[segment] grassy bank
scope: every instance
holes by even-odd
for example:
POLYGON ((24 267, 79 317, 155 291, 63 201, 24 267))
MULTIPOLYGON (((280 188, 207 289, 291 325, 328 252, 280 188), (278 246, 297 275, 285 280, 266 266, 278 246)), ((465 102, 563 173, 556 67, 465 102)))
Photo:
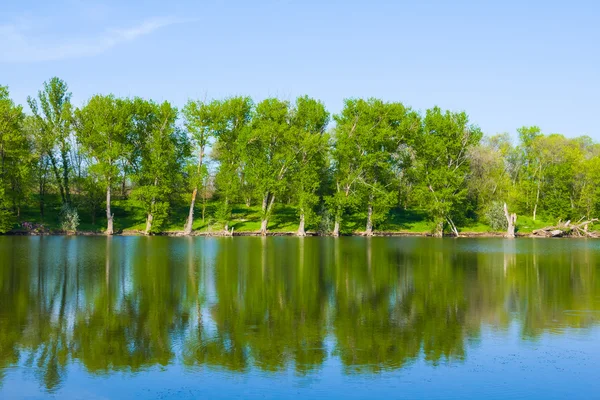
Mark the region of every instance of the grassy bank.
MULTIPOLYGON (((426 234, 431 232, 432 224, 424 212, 417 210, 405 210, 397 208, 390 211, 387 219, 375 227, 377 232, 416 234, 426 234)), ((21 231, 22 222, 43 225, 44 229, 51 232, 60 230, 59 222, 60 202, 58 198, 49 196, 46 200, 44 216, 40 215, 38 202, 33 201, 21 209, 21 215, 13 230, 15 232, 21 231)), ((144 231, 146 214, 130 200, 114 200, 112 207, 115 217, 114 221, 115 231, 126 234, 144 231)), ((236 205, 233 209, 233 218, 229 227, 233 227, 235 232, 257 232, 260 228, 261 211, 259 206, 236 205)), ((269 222, 269 231, 275 233, 295 232, 298 227, 298 215, 295 207, 277 205, 269 222)), ((106 217, 103 209, 98 209, 95 213, 81 201, 78 210, 80 218, 79 232, 102 233, 106 226, 106 217)), ((203 220, 200 204, 195 213, 194 232, 202 234, 221 231, 224 227, 214 219, 216 204, 207 203, 203 220)), ((183 205, 171 207, 171 212, 162 229, 166 233, 182 231, 188 210, 188 206, 183 205)), ((538 218, 535 222, 531 217, 520 216, 517 223, 518 233, 527 234, 535 229, 554 224, 555 220, 538 218)), ((366 215, 356 214, 345 219, 342 234, 359 234, 365 230, 366 215)), ((459 232, 475 234, 495 233, 491 227, 480 222, 467 221, 458 225, 459 232)), ((317 226, 308 226, 309 230, 315 231, 317 226)))

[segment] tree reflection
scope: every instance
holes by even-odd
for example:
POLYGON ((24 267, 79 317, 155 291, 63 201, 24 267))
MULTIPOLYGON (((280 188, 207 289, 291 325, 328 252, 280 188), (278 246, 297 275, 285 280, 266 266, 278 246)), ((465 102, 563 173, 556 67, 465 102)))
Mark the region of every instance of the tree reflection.
POLYGON ((588 241, 500 240, 448 240, 369 238, 230 238, 210 239, 145 237, 113 238, 0 238, 0 385, 7 368, 17 365, 30 369, 48 391, 56 390, 68 374, 71 363, 78 362, 91 374, 108 374, 118 371, 134 372, 181 362, 188 368, 209 367, 243 372, 255 368, 270 372, 293 370, 298 374, 309 374, 321 368, 331 357, 339 359, 347 373, 372 372, 400 368, 420 358, 434 365, 441 362, 459 362, 468 356, 469 343, 479 338, 483 327, 507 331, 510 324, 517 323, 525 339, 532 340, 546 334, 561 334, 567 328, 587 328, 597 325, 600 315, 599 249, 588 241))

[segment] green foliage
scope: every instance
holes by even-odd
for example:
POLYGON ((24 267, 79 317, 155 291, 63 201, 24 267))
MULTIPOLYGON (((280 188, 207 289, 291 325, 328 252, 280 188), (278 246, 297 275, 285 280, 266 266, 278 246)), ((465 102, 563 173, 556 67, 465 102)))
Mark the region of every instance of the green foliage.
POLYGON ((329 119, 329 114, 322 103, 306 96, 297 99, 291 114, 291 127, 294 137, 292 143, 296 156, 292 169, 290 181, 293 183, 290 189, 298 206, 300 216, 305 218, 307 223, 316 225, 319 221, 319 216, 315 211, 320 199, 319 193, 323 188, 325 182, 323 178, 327 173, 328 136, 325 132, 329 119))
POLYGON ((458 234, 458 226, 479 230, 500 230, 506 224, 498 206, 506 202, 512 212, 517 212, 519 229, 549 221, 597 217, 600 212, 600 146, 588 137, 570 139, 558 134, 544 135, 537 126, 518 128, 518 143, 513 144, 508 133, 485 137, 464 112, 451 112, 435 107, 421 115, 400 103, 371 99, 347 99, 341 112, 331 117, 321 101, 303 95, 292 102, 270 97, 256 104, 249 97, 234 97, 220 100, 188 101, 180 112, 168 102, 158 103, 148 99, 95 95, 73 112, 68 84, 56 77, 44 84, 35 99, 27 98, 33 115, 24 115, 22 108, 12 102, 7 88, 0 86, 0 182, 3 231, 11 228, 15 222, 40 222, 56 228, 61 204, 78 205, 83 227, 98 231, 98 223, 106 223, 108 233, 115 214, 119 228, 155 232, 180 228, 186 220, 186 231, 229 228, 251 230, 288 230, 346 233, 377 230, 452 232, 458 234), (197 222, 193 218, 199 194, 204 218, 197 222), (106 217, 98 212, 106 199, 106 217), (328 132, 330 118, 336 123, 328 132))
POLYGON ((80 222, 79 220, 79 216, 78 212, 76 208, 68 204, 64 204, 61 208, 59 216, 60 216, 60 226, 62 231, 69 232, 76 232, 80 222))
POLYGON ((415 198, 423 208, 427 210, 435 225, 435 233, 441 235, 442 226, 447 222, 452 225, 454 220, 461 212, 468 193, 466 184, 470 170, 469 149, 478 144, 482 136, 481 131, 476 126, 470 125, 466 113, 453 113, 449 111, 444 112, 436 107, 427 111, 422 126, 414 142, 416 157, 415 179, 417 183, 415 187, 415 198))
POLYGON ((503 203, 495 201, 487 206, 484 211, 484 215, 485 221, 494 231, 505 231, 508 226, 508 222, 504 213, 503 207, 503 203))
POLYGON ((54 175, 56 185, 58 186, 63 203, 70 203, 70 185, 69 180, 72 166, 71 165, 69 152, 71 148, 70 139, 72 120, 71 94, 68 90, 66 82, 54 76, 49 82, 44 82, 43 89, 38 92, 38 100, 28 96, 27 101, 36 120, 37 126, 36 130, 38 146, 43 156, 48 159, 54 175), (60 161, 56 156, 57 152, 60 156, 60 161))

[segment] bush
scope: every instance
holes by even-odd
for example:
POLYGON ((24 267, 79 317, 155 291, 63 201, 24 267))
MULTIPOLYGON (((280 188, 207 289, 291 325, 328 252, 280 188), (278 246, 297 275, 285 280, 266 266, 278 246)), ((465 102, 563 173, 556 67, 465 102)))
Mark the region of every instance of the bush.
POLYGON ((332 232, 334 223, 334 217, 330 211, 330 210, 325 207, 321 207, 320 211, 317 214, 317 233, 320 235, 326 235, 332 232))
POLYGON ((77 209, 67 204, 62 206, 60 213, 60 225, 62 230, 66 232, 76 232, 79 225, 79 217, 77 209))
POLYGON ((504 212, 503 203, 497 201, 493 201, 484 211, 484 217, 486 221, 494 231, 505 231, 508 227, 508 223, 505 216, 504 212))

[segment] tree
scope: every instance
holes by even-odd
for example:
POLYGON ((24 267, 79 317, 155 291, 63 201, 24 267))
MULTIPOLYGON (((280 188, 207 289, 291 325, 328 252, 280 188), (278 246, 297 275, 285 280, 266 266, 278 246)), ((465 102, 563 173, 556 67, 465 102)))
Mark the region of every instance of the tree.
POLYGON ((21 200, 23 200, 29 176, 30 166, 30 144, 22 129, 24 116, 21 106, 16 106, 10 98, 8 88, 0 85, 0 233, 4 233, 12 228, 14 217, 10 209, 9 197, 12 198, 12 210, 19 214, 21 200))
POLYGON ((219 117, 219 102, 206 103, 198 101, 190 101, 185 106, 183 111, 185 126, 190 135, 190 139, 195 146, 198 157, 197 165, 196 169, 191 171, 190 181, 193 188, 190 206, 188 216, 184 230, 184 235, 190 235, 193 228, 194 209, 198 190, 202 188, 208 172, 204 162, 206 148, 210 143, 211 139, 215 134, 215 122, 219 117))
POLYGON ((69 158, 71 126, 72 118, 71 94, 66 83, 60 79, 55 77, 44 83, 43 90, 38 91, 38 100, 28 97, 27 101, 33 113, 39 124, 41 135, 37 137, 40 147, 48 157, 58 186, 63 204, 69 204, 71 201, 69 181, 70 169, 70 162, 69 158), (55 155, 57 151, 60 155, 61 166, 55 155))
POLYGON ((119 163, 127 157, 129 144, 127 139, 130 128, 130 102, 110 96, 95 95, 91 98, 85 106, 75 111, 75 125, 78 139, 81 143, 85 152, 91 157, 92 163, 89 168, 91 172, 98 176, 106 189, 106 209, 107 223, 106 234, 111 236, 114 232, 114 215, 111 210, 111 200, 112 188, 115 184, 120 174, 119 163))
POLYGON ((242 146, 239 139, 249 127, 252 116, 253 103, 249 97, 235 97, 214 103, 216 116, 213 121, 216 141, 211 158, 217 161, 219 166, 215 178, 215 182, 219 196, 219 201, 217 205, 217 220, 223 224, 224 231, 228 232, 232 212, 231 205, 239 195, 239 191, 241 184, 240 175, 242 146))
POLYGON ((336 220, 333 235, 338 236, 343 213, 355 206, 366 205, 366 220, 365 235, 371 236, 376 222, 384 219, 397 198, 398 188, 398 177, 402 170, 406 161, 406 152, 410 137, 414 135, 413 131, 419 127, 419 116, 399 103, 385 103, 377 99, 348 99, 341 114, 335 116, 336 124, 333 157, 335 169, 335 194, 328 200, 335 209, 336 220))
POLYGON ((539 150, 539 146, 536 147, 537 139, 542 136, 540 128, 536 126, 524 127, 517 129, 521 143, 519 147, 521 158, 522 168, 520 174, 519 185, 522 191, 522 197, 525 202, 524 207, 527 211, 532 213, 532 217, 535 222, 537 213, 543 181, 544 166, 540 158, 539 150))
POLYGON ((487 221, 494 228, 498 221, 504 227, 504 216, 502 203, 507 202, 512 203, 513 189, 513 177, 519 165, 514 162, 519 158, 508 134, 500 134, 489 137, 484 137, 481 143, 469 149, 469 159, 470 169, 469 178, 467 183, 469 194, 476 202, 480 216, 497 216, 494 223, 487 221))
POLYGON ((357 102, 353 100, 346 100, 344 108, 340 114, 334 116, 336 127, 333 133, 332 157, 333 179, 335 187, 332 195, 326 199, 328 206, 334 210, 334 226, 332 236, 339 236, 342 222, 343 215, 355 206, 359 200, 355 193, 357 182, 362 176, 363 172, 361 166, 360 159, 361 155, 359 147, 356 143, 355 133, 360 117, 356 112, 354 105, 357 102))
POLYGON ((286 187, 286 181, 296 160, 298 148, 294 144, 297 138, 290 126, 290 106, 288 102, 272 98, 263 101, 257 105, 251 128, 245 131, 245 135, 241 137, 242 157, 245 164, 244 175, 255 189, 256 196, 262 201, 261 224, 260 232, 263 236, 267 234, 268 222, 271 215, 276 198, 282 194, 286 187))
POLYGON ((414 143, 415 152, 417 157, 416 168, 416 174, 417 184, 415 193, 422 206, 427 210, 434 223, 434 236, 438 237, 442 236, 444 225, 448 223, 454 235, 458 237, 458 231, 453 219, 459 212, 459 208, 463 208, 467 193, 466 183, 469 172, 469 150, 480 142, 482 134, 479 128, 469 123, 468 117, 465 112, 453 113, 449 111, 443 112, 439 107, 427 110, 422 128, 419 132, 414 143))
POLYGON ((176 193, 181 183, 183 161, 189 154, 189 144, 183 131, 176 126, 177 109, 167 102, 160 104, 136 98, 133 103, 134 110, 133 119, 135 134, 140 146, 139 170, 135 177, 137 186, 134 191, 134 197, 139 206, 145 211, 146 219, 145 234, 159 231, 169 212, 171 194, 176 193))
POLYGON ((323 182, 322 178, 326 172, 326 167, 328 147, 328 137, 325 132, 329 119, 329 114, 322 103, 307 96, 297 98, 295 107, 292 111, 291 123, 296 139, 293 143, 298 148, 294 151, 297 155, 293 170, 293 189, 299 212, 299 221, 298 236, 305 236, 305 224, 315 217, 314 209, 319 200, 318 192, 323 182))

